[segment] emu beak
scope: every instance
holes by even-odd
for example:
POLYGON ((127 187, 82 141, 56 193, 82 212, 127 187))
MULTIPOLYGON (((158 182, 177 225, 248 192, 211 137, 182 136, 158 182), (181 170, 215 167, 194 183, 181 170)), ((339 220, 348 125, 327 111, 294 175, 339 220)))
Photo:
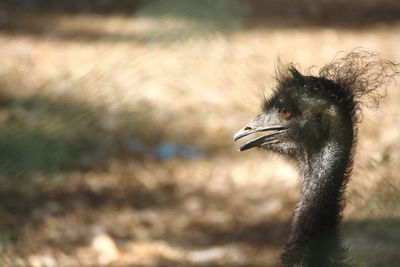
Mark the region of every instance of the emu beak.
POLYGON ((275 140, 274 136, 279 134, 285 132, 287 128, 281 125, 265 125, 267 124, 264 116, 259 115, 255 118, 243 128, 236 132, 233 137, 234 141, 249 135, 259 132, 270 131, 275 131, 273 132, 253 139, 247 142, 239 148, 239 151, 243 151, 254 147, 263 145, 275 140))

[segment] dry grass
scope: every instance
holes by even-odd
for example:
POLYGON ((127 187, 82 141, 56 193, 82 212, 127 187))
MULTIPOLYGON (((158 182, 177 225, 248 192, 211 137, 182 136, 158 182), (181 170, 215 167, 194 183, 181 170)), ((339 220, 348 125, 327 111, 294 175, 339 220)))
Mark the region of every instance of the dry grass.
MULTIPOLYGON (((298 196, 296 172, 291 163, 272 155, 255 151, 238 154, 231 135, 259 111, 260 97, 274 87, 274 65, 278 56, 304 67, 321 66, 331 60, 338 51, 361 47, 379 52, 385 58, 400 61, 400 25, 395 23, 370 24, 369 28, 335 27, 302 24, 295 26, 288 24, 253 24, 248 12, 242 13, 240 7, 216 8, 212 14, 224 14, 221 19, 200 20, 179 13, 156 17, 152 12, 161 3, 155 0, 132 15, 111 14, 103 15, 41 12, 40 16, 21 11, 6 10, 20 19, 7 21, 5 29, 0 32, 1 81, 0 144, 10 156, 0 155, 2 185, 0 215, 4 218, 0 225, 0 245, 6 266, 13 264, 40 266, 88 266, 108 264, 116 266, 277 266, 291 211, 298 196), (178 157, 163 161, 154 157, 154 149, 167 142, 196 147, 201 155, 191 160, 178 157), (146 148, 139 153, 133 153, 129 146, 133 141, 142 143, 146 148)), ((345 238, 350 241, 354 262, 360 266, 394 266, 398 261, 399 237, 400 149, 400 92, 397 85, 390 88, 378 111, 365 110, 359 136, 359 145, 353 177, 348 192, 349 202, 345 212, 345 238)))

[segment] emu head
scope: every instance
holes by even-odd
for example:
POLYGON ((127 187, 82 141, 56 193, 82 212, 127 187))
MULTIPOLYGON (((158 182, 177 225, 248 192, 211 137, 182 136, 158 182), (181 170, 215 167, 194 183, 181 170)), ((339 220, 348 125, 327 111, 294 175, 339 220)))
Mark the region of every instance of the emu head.
POLYGON ((383 95, 376 91, 381 87, 385 87, 399 71, 399 65, 382 59, 376 54, 357 49, 349 53, 345 57, 336 59, 321 69, 318 76, 303 75, 292 65, 278 68, 277 86, 272 95, 269 99, 265 99, 262 105, 262 112, 234 135, 235 141, 246 136, 257 136, 240 147, 240 152, 255 147, 266 149, 298 159, 306 154, 315 153, 332 140, 344 147, 350 147, 354 140, 356 124, 359 120, 359 105, 366 101, 377 106, 379 100, 383 95))
POLYGON ((234 135, 234 141, 249 135, 262 134, 252 139, 240 147, 240 152, 255 147, 266 149, 293 157, 301 156, 306 152, 318 151, 327 142, 332 131, 342 132, 347 131, 350 135, 352 130, 351 119, 352 114, 343 103, 335 101, 335 99, 329 92, 337 86, 334 82, 323 78, 310 76, 305 76, 299 73, 294 67, 290 67, 285 74, 278 79, 278 85, 274 93, 270 98, 265 100, 262 106, 262 112, 258 115, 234 135))

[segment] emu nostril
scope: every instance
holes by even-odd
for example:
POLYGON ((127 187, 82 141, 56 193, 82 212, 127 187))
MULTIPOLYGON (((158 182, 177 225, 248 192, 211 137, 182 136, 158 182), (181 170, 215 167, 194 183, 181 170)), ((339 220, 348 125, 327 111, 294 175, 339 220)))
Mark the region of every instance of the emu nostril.
POLYGON ((252 130, 252 128, 247 126, 248 127, 246 127, 243 129, 247 131, 248 130, 252 130))

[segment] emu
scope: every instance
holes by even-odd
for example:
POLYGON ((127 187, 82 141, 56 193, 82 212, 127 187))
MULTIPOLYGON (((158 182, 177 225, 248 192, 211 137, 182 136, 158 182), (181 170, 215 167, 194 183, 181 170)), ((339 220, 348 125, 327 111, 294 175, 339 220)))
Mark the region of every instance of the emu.
POLYGON ((272 96, 262 102, 262 112, 234 135, 235 141, 249 135, 262 134, 243 144, 239 150, 244 151, 253 147, 257 147, 281 154, 297 162, 301 184, 301 197, 294 212, 291 224, 291 230, 280 261, 284 267, 299 266, 325 267, 338 266, 348 266, 347 248, 343 243, 339 227, 345 205, 344 193, 351 173, 357 137, 357 127, 361 117, 360 109, 362 104, 370 104, 377 108, 380 100, 384 95, 379 88, 385 88, 399 71, 399 65, 380 58, 378 54, 356 49, 341 57, 337 57, 330 63, 319 70, 319 74, 313 76, 309 70, 307 74, 303 74, 292 64, 285 66, 279 64, 277 68, 277 86, 272 96))

